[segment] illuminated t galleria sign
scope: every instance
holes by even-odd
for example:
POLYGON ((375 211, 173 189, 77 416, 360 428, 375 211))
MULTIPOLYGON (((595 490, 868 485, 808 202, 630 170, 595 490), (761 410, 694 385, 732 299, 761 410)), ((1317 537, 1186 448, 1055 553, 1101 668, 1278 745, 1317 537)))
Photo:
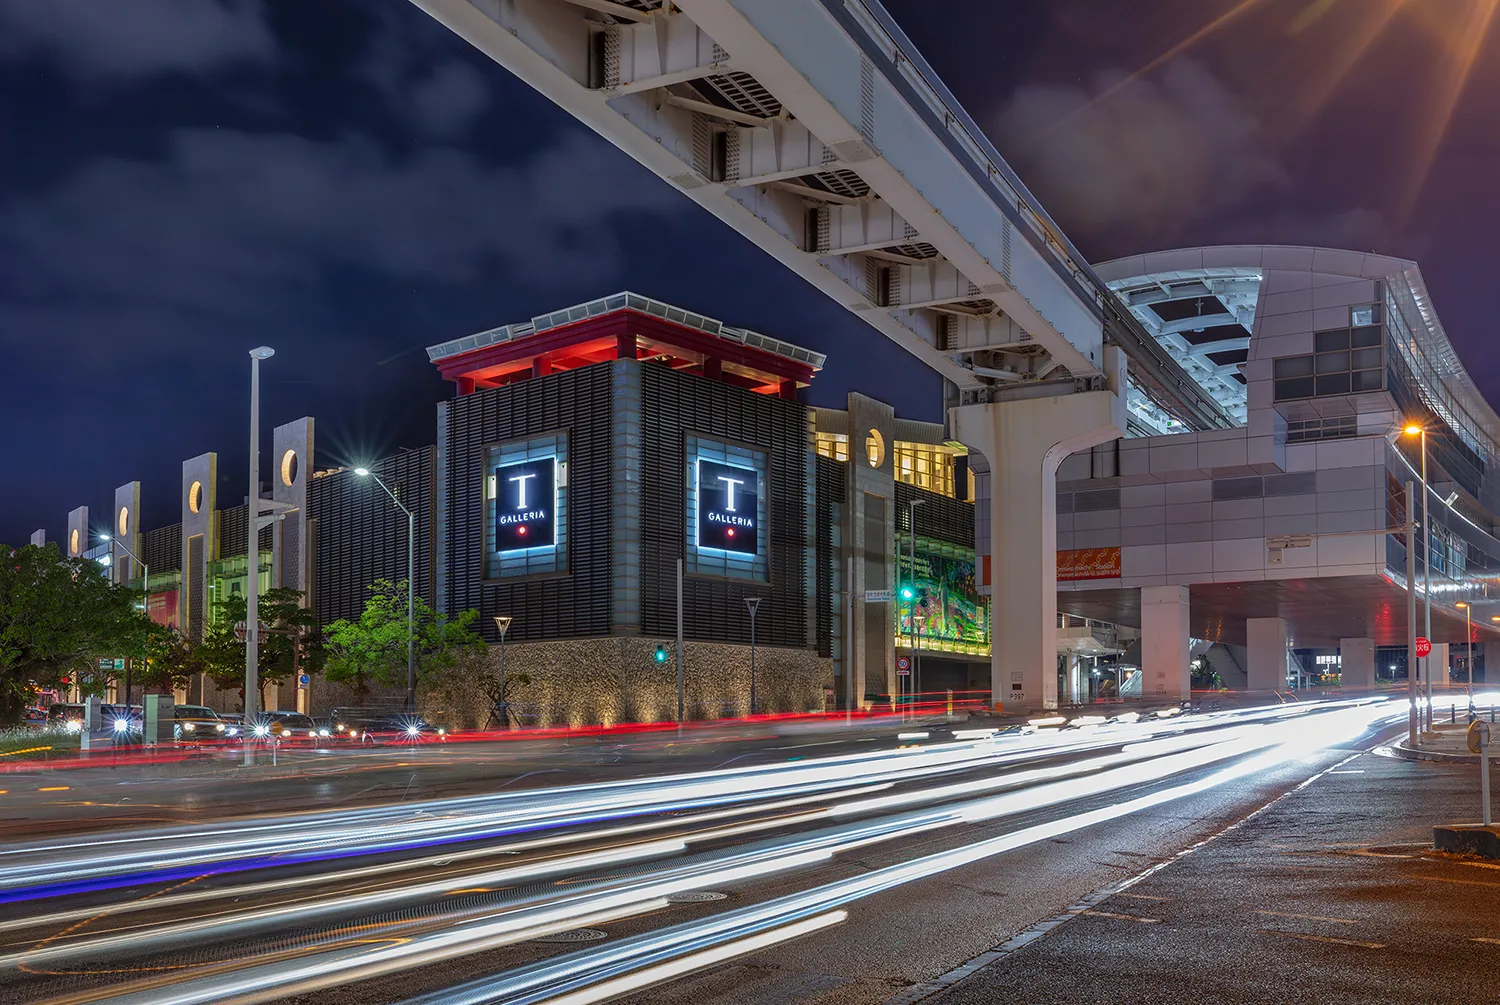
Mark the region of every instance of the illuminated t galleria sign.
POLYGON ((495 469, 496 514, 495 539, 498 553, 555 545, 556 541, 555 513, 556 509, 556 458, 550 457, 500 466, 495 469))
POLYGON ((698 463, 697 534, 699 548, 716 549, 746 555, 755 555, 758 551, 757 515, 758 511, 757 471, 700 459, 698 463))

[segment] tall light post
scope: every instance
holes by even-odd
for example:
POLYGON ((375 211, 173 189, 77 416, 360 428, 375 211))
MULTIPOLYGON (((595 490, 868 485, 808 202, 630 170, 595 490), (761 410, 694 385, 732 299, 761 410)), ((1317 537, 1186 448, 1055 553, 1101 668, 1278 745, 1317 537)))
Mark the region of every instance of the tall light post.
POLYGON ((750 619, 750 646, 751 650, 750 671, 750 713, 753 717, 756 713, 756 638, 755 629, 757 610, 763 598, 751 597, 744 600, 750 619))
MULTIPOLYGON (((1403 429, 1407 436, 1420 436, 1420 472, 1422 499, 1423 558, 1425 609, 1424 637, 1431 641, 1431 613, 1432 605, 1431 582, 1431 536, 1428 510, 1427 437, 1427 427, 1413 423, 1403 429)), ((1423 690, 1425 697, 1425 729, 1432 730, 1432 708, 1431 659, 1430 655, 1422 658, 1423 678, 1423 690)))
MULTIPOLYGON (((98 534, 100 540, 111 543, 142 567, 142 578, 143 588, 142 612, 149 618, 149 567, 121 541, 113 538, 108 533, 98 534)), ((127 659, 126 666, 125 691, 126 721, 130 718, 131 674, 130 663, 127 659)))
POLYGON ((414 593, 415 589, 414 570, 415 515, 381 479, 366 467, 356 467, 355 472, 356 476, 372 478, 400 510, 406 514, 408 526, 407 572, 408 616, 406 713, 415 715, 414 604, 414 593))
POLYGON ((1472 607, 1469 602, 1459 601, 1455 605, 1464 610, 1466 618, 1467 659, 1468 665, 1466 675, 1466 689, 1469 707, 1472 711, 1473 646, 1472 619, 1471 621, 1472 607))
POLYGON ((926 619, 926 615, 914 614, 912 620, 915 626, 915 645, 913 651, 913 661, 912 672, 913 684, 912 689, 913 707, 920 701, 920 695, 922 691, 921 683, 920 652, 921 635, 926 619))
MULTIPOLYGON (((260 423, 259 370, 261 361, 274 357, 275 350, 267 346, 259 346, 249 351, 251 362, 251 386, 250 403, 248 523, 247 562, 245 696, 244 701, 245 729, 251 730, 260 713, 258 662, 259 537, 261 509, 259 471, 259 427, 260 423)), ((246 757, 250 757, 250 746, 246 743, 246 757)))
POLYGON ((514 619, 510 616, 495 616, 493 620, 500 638, 500 687, 499 691, 503 729, 508 729, 509 724, 508 709, 508 700, 506 692, 505 648, 507 631, 514 619))
MULTIPOLYGON (((914 619, 916 615, 917 592, 916 587, 916 553, 915 510, 918 506, 926 504, 927 500, 920 498, 914 498, 908 502, 908 522, 910 546, 910 578, 906 588, 901 590, 902 598, 908 601, 908 633, 913 654, 911 680, 907 688, 909 693, 914 694, 916 689, 916 631, 914 619)), ((898 675, 898 692, 900 688, 900 676, 898 675)))

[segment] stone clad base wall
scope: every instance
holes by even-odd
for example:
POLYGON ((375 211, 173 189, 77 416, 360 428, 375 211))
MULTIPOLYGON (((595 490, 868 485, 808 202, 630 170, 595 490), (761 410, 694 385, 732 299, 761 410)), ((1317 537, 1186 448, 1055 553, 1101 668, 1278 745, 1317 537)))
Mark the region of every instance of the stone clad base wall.
MULTIPOLYGON (((572 727, 675 720, 677 703, 675 648, 671 641, 632 637, 611 637, 507 645, 505 654, 513 725, 572 727), (659 644, 666 644, 670 655, 666 663, 654 663, 653 654, 659 644), (530 678, 529 683, 517 683, 519 674, 530 678)), ((684 671, 685 713, 690 721, 749 714, 750 647, 688 641, 684 671)), ((813 651, 756 646, 756 703, 760 712, 804 712, 824 710, 825 689, 833 687, 832 661, 813 651)), ((462 729, 484 728, 489 717, 489 702, 478 678, 457 678, 418 693, 422 714, 462 729)), ((491 647, 479 673, 498 674, 499 646, 491 647)))

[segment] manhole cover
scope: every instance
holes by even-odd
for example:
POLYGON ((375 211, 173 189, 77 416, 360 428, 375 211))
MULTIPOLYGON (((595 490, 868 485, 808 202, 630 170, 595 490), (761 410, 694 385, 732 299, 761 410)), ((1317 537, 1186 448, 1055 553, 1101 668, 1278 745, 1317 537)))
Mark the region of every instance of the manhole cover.
POLYGON ((707 891, 688 891, 669 895, 664 898, 670 904, 687 904, 711 902, 727 899, 727 894, 719 892, 707 891))
POLYGON ((535 938, 529 941, 540 943, 580 943, 598 941, 607 938, 607 932, 595 929, 583 928, 565 931, 535 938))

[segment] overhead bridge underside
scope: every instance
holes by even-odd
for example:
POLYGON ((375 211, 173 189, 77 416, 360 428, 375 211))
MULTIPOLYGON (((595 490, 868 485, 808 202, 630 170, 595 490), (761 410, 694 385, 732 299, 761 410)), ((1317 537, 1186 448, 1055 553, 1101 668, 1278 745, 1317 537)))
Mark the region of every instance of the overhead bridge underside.
POLYGON ((1150 430, 1170 416, 1191 430, 1233 425, 1233 420, 1093 273, 879 5, 867 0, 412 0, 421 8, 941 374, 970 402, 1106 386, 1105 344, 1117 344, 1129 358, 1131 412, 1150 430))

